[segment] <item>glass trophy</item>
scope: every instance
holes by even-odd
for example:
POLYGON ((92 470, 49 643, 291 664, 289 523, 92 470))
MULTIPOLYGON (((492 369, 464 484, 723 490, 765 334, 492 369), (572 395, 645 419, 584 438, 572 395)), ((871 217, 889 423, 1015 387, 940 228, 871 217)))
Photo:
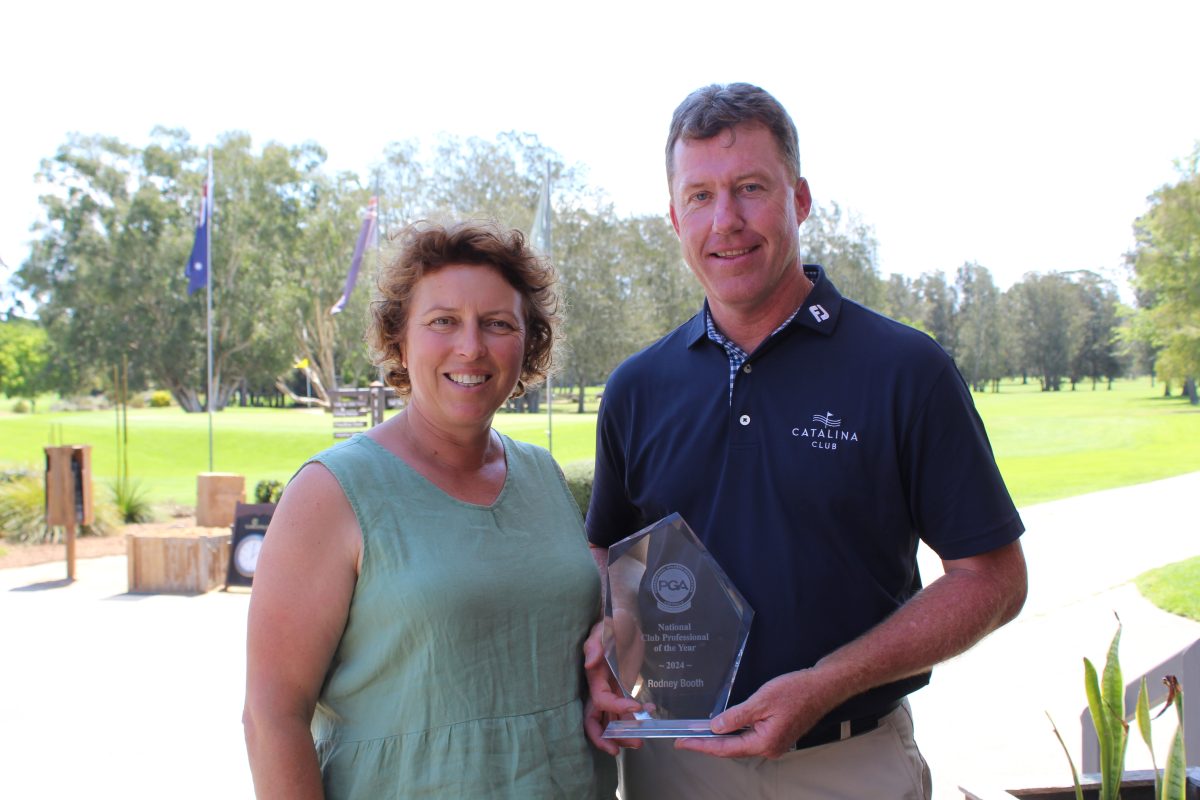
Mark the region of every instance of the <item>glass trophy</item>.
POLYGON ((605 738, 711 737, 710 720, 725 709, 753 619, 752 609, 680 515, 676 512, 609 547, 605 605, 604 645, 607 662, 625 694, 644 706, 632 719, 612 721, 605 730, 605 738))

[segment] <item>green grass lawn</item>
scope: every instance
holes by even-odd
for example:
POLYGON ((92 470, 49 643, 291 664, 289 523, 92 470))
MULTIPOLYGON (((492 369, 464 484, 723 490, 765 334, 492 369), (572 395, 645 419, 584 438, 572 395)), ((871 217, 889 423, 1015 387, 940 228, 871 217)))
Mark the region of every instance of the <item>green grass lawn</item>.
MULTIPOLYGON (((324 412, 300 409, 230 408, 213 415, 213 471, 239 473, 246 477, 248 496, 260 479, 286 481, 307 458, 334 443, 332 418, 324 412)), ((195 505, 197 473, 208 471, 208 415, 186 414, 176 408, 145 408, 128 410, 128 451, 130 475, 144 487, 151 502, 195 505)), ((44 446, 60 437, 63 444, 91 444, 95 496, 107 498, 107 486, 116 475, 116 412, 112 411, 0 414, 0 467, 27 467, 44 471, 44 446)), ((495 427, 514 438, 547 446, 552 432, 554 454, 562 464, 593 459, 596 413, 573 414, 574 404, 556 403, 554 415, 497 413, 495 427)))
POLYGON ((1004 383, 999 393, 975 394, 975 401, 987 428, 998 464, 1019 507, 1094 491, 1144 482, 1200 470, 1200 410, 1179 397, 1163 398, 1161 383, 1152 387, 1148 378, 1117 382, 1111 391, 1082 384, 1078 390, 1044 393, 1034 384, 1004 383))
POLYGON ((1136 585, 1143 596, 1162 609, 1200 622, 1200 556, 1151 570, 1139 576, 1136 580, 1136 585))
MULTIPOLYGON (((1163 398, 1161 388, 1143 379, 1118 382, 1112 391, 1083 385, 1076 392, 1041 393, 1035 384, 1004 383, 999 393, 975 394, 976 403, 989 433, 998 462, 1018 507, 1200 470, 1200 411, 1179 397, 1163 398)), ((319 411, 231 408, 214 415, 214 470, 245 475, 248 495, 260 479, 286 481, 306 458, 333 443, 331 417, 319 411)), ((129 410, 129 468, 154 503, 195 504, 197 473, 208 471, 208 417, 204 414, 186 414, 175 408, 129 410)), ((53 438, 67 444, 91 444, 96 500, 108 500, 108 486, 116 472, 115 412, 47 412, 16 414, 0 411, 0 467, 44 468, 43 448, 53 438)), ((497 413, 494 426, 514 438, 548 446, 552 429, 554 455, 563 465, 593 459, 597 403, 590 390, 584 414, 575 413, 577 404, 562 397, 551 415, 497 413)), ((1200 619, 1200 558, 1148 572, 1138 579, 1139 590, 1166 610, 1200 619)), ((42 399, 37 407, 49 409, 50 399, 42 399)))
MULTIPOLYGON (((1034 384, 1004 383, 1000 392, 974 395, 1002 471, 1019 506, 1200 470, 1200 411, 1178 397, 1162 398, 1161 386, 1151 387, 1149 379, 1118 382, 1112 391, 1085 385, 1075 392, 1042 393, 1034 384)), ((214 470, 245 475, 249 492, 260 479, 287 480, 306 458, 333 443, 331 418, 319 411, 231 408, 214 415, 214 470)), ((128 420, 130 473, 142 482, 152 502, 194 505, 196 473, 208 471, 208 415, 186 414, 176 409, 130 409, 128 420)), ((25 466, 44 469, 43 446, 50 442, 52 428, 65 444, 91 444, 97 496, 116 473, 115 413, 111 412, 42 412, 31 414, 0 413, 0 467, 25 466)), ((552 414, 497 414, 494 425, 511 437, 547 446, 552 424, 554 456, 563 464, 593 459, 596 403, 589 397, 589 413, 577 414, 575 403, 561 398, 552 414)))

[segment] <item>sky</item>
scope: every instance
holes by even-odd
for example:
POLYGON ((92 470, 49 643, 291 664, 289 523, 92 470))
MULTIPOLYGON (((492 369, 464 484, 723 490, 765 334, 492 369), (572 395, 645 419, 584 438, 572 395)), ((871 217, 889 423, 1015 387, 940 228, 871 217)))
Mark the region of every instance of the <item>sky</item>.
POLYGON ((966 261, 981 263, 1004 289, 1027 273, 1091 268, 1122 284, 1134 223, 1154 190, 1177 179, 1174 161, 1187 156, 1200 138, 1194 38, 1200 27, 1200 2, 1183 2, 937 2, 687 2, 613 0, 603 3, 506 2, 291 4, 222 0, 199 3, 64 0, 58 3, 10 3, 0 14, 5 76, 0 81, 0 260, 0 287, 28 255, 29 229, 41 217, 35 173, 72 132, 109 135, 142 146, 155 125, 184 128, 201 147, 230 130, 249 131, 255 143, 316 141, 329 152, 328 167, 366 174, 390 142, 408 139, 432 142, 438 133, 489 138, 508 130, 534 133, 568 163, 585 165, 590 185, 603 188, 620 213, 666 213, 668 202, 662 152, 671 111, 691 90, 709 83, 748 81, 771 91, 791 113, 800 131, 802 169, 818 203, 836 202, 874 229, 880 273, 953 272, 966 261))

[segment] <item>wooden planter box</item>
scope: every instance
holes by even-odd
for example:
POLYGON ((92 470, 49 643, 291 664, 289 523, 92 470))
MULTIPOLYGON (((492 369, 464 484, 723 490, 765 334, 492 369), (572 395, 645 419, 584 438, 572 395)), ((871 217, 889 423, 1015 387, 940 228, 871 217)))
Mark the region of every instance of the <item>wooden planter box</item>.
POLYGON ((196 525, 208 527, 230 527, 233 523, 236 504, 245 502, 245 478, 238 473, 199 473, 197 480, 197 498, 196 525))
POLYGON ((126 535, 126 546, 129 593, 168 593, 201 594, 224 585, 229 558, 231 534, 181 537, 126 535))
MULTIPOLYGON (((974 791, 961 787, 965 800, 1043 800, 1075 800, 1074 786, 1001 790, 993 789, 988 790, 982 789, 974 791)), ((1154 800, 1154 776, 1151 770, 1131 770, 1124 773, 1121 789, 1121 800, 1154 800)), ((1200 800, 1200 768, 1188 767, 1185 795, 1187 800, 1200 800)), ((1099 775, 1085 774, 1079 779, 1085 800, 1094 800, 1098 797, 1099 775)))

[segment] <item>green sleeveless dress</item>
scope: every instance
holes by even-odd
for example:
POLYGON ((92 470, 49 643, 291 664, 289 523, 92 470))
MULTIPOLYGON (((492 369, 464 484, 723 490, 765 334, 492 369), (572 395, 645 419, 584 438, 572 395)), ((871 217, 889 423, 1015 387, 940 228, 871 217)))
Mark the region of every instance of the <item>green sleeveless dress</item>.
POLYGON ((470 505, 446 494, 374 440, 360 434, 313 457, 337 478, 357 517, 363 536, 363 558, 346 625, 323 686, 311 724, 327 798, 373 800, 400 798, 613 798, 616 784, 614 759, 591 748, 582 729, 582 643, 599 612, 599 578, 587 547, 580 514, 554 462, 545 450, 501 436, 507 461, 507 480, 492 506, 470 505))

